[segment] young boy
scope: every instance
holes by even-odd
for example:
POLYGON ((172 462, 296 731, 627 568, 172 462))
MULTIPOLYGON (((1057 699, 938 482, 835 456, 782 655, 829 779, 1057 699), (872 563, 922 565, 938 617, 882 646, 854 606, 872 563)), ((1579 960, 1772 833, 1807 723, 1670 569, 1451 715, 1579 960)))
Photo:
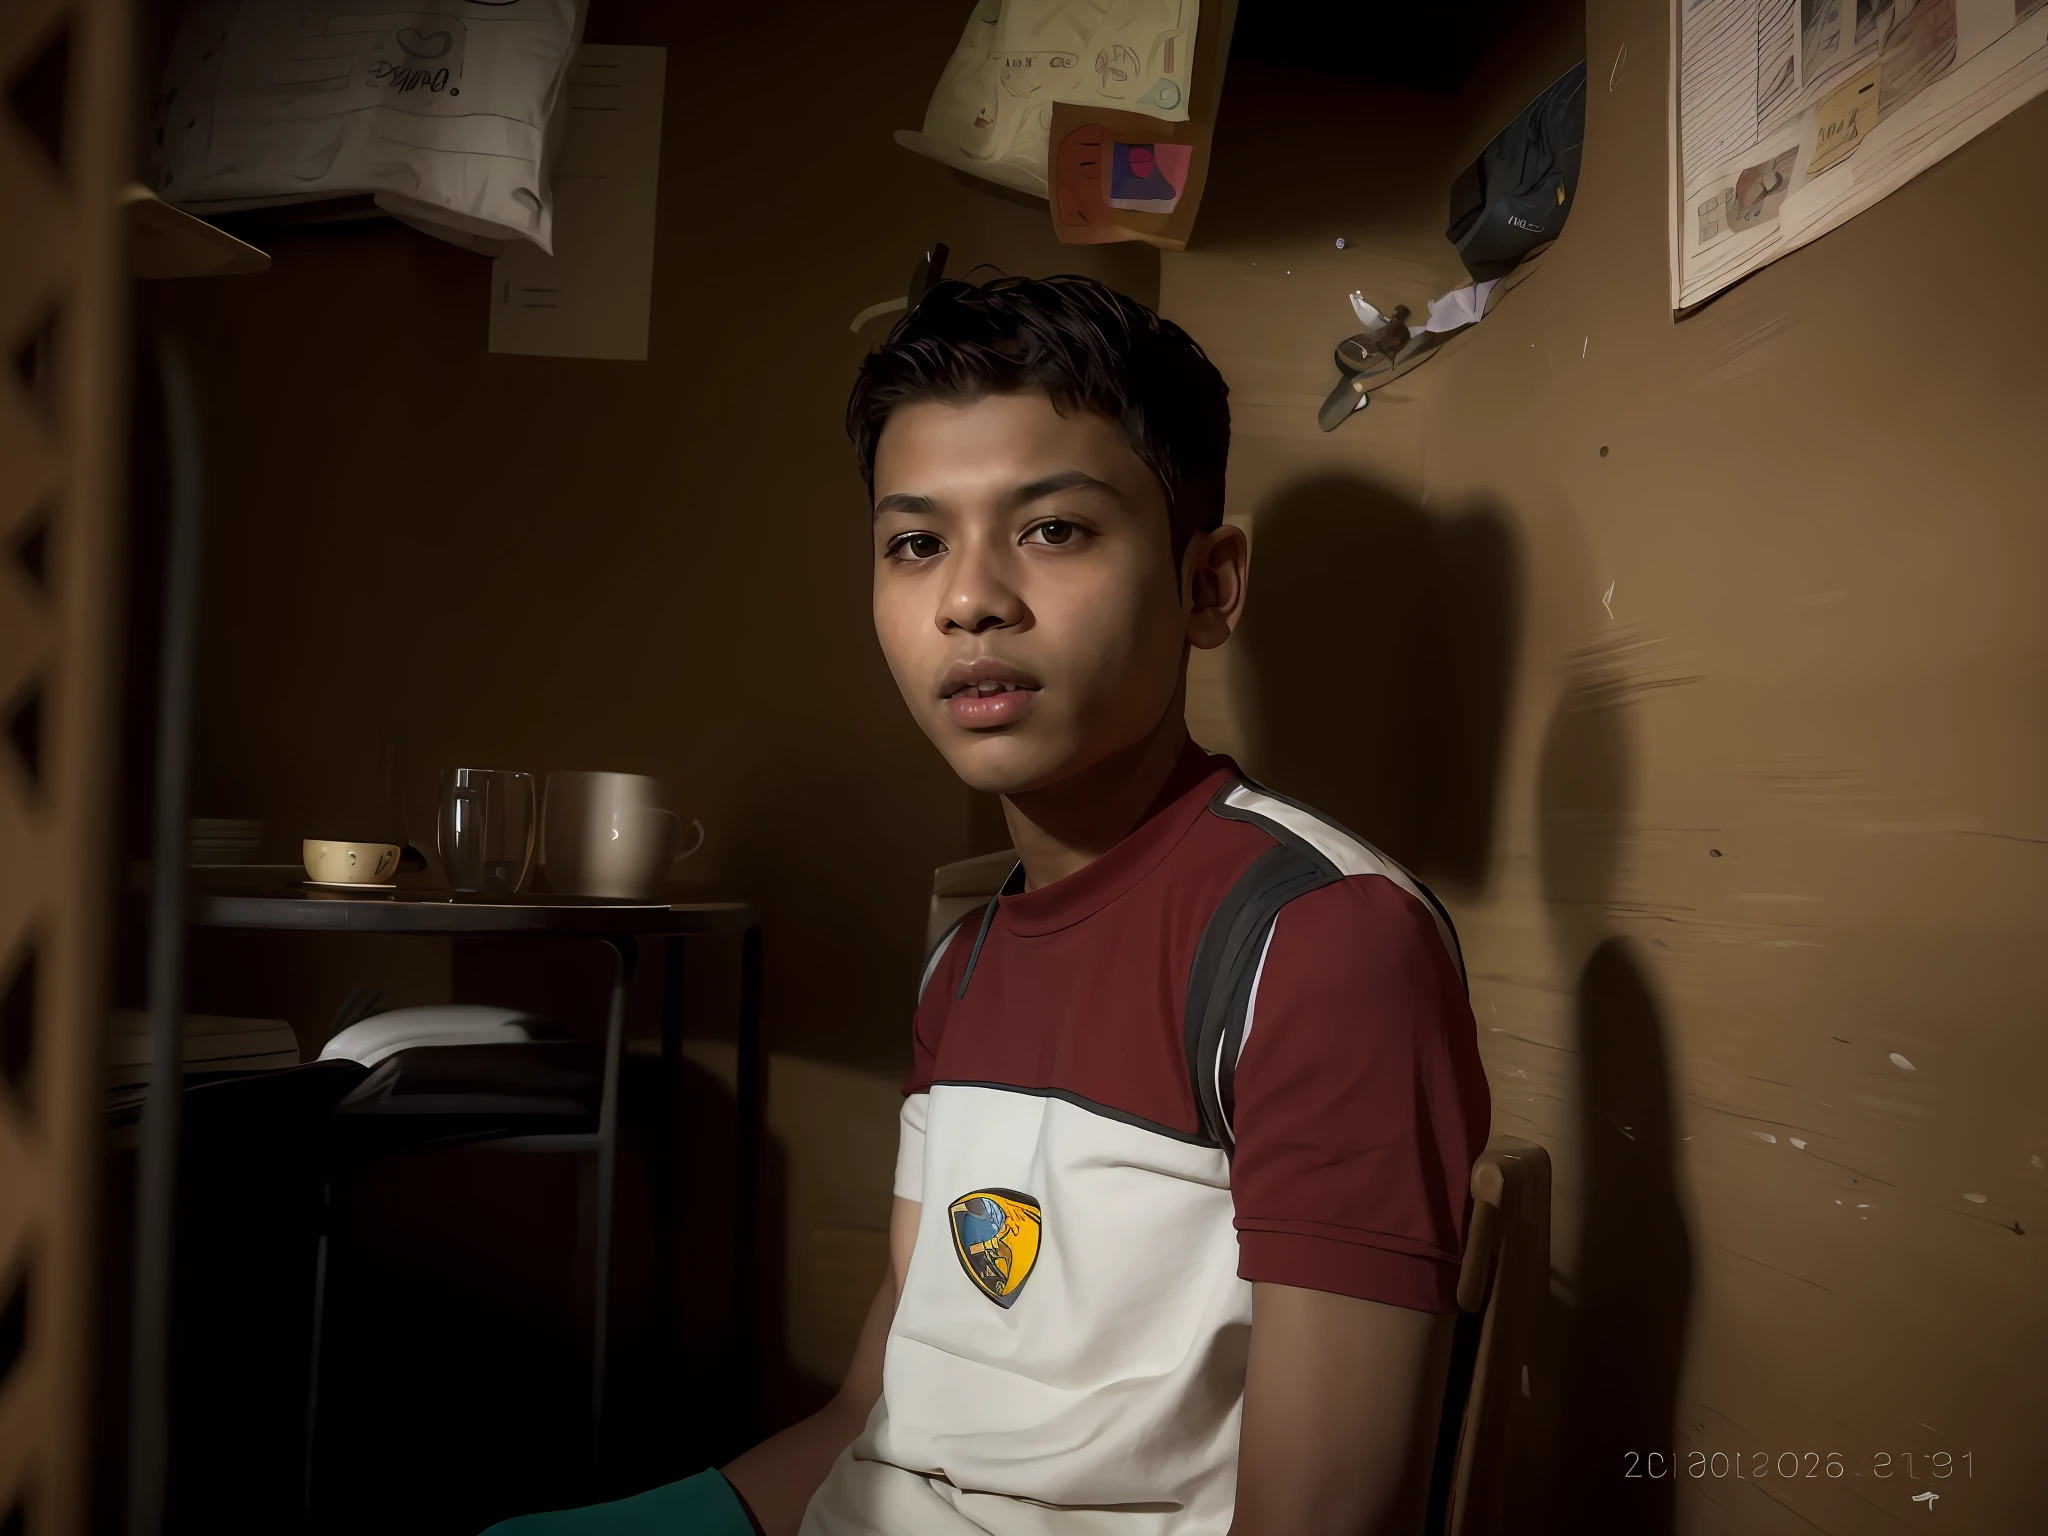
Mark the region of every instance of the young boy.
POLYGON ((1490 1108, 1454 934, 1428 892, 1369 846, 1192 744, 1183 721, 1187 651, 1224 644, 1242 613, 1249 559, 1243 533, 1221 522, 1229 426, 1224 381, 1184 332, 1097 283, 1073 277, 935 286, 862 367, 848 421, 873 497, 875 629, 910 712, 965 783, 1000 796, 1020 862, 1000 898, 950 932, 924 969, 896 1177, 890 1267, 836 1401, 716 1472, 613 1505, 498 1528, 787 1536, 1348 1536, 1419 1531, 1444 1384, 1471 1166, 1487 1137, 1490 1108), (1296 881, 1269 923, 1247 927, 1258 958, 1216 1032, 1189 1011, 1190 989, 1215 969, 1203 941, 1245 876, 1271 868, 1296 881))

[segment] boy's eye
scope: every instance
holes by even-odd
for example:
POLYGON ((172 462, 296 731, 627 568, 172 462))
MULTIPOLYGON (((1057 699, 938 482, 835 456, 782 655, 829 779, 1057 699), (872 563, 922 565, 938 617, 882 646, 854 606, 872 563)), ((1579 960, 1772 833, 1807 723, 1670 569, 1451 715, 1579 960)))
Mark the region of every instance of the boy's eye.
POLYGON ((1055 546, 1065 545, 1071 542, 1080 530, 1073 524, 1054 519, 1038 523, 1026 533, 1026 541, 1055 546))
POLYGON ((922 532, 913 532, 898 536, 889 543, 885 552, 889 558, 910 561, 920 561, 932 559, 944 551, 944 544, 937 536, 922 532))

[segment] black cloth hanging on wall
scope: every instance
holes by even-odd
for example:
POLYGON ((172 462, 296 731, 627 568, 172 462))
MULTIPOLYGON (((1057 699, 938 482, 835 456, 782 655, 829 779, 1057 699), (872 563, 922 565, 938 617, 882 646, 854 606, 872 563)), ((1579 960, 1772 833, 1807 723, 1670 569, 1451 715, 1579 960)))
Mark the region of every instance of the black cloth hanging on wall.
POLYGON ((1586 65, 1581 61, 1533 100, 1454 181, 1449 201, 1450 217, 1447 234, 1475 282, 1503 276, 1534 248, 1557 238, 1569 215, 1580 171, 1585 121, 1586 65))

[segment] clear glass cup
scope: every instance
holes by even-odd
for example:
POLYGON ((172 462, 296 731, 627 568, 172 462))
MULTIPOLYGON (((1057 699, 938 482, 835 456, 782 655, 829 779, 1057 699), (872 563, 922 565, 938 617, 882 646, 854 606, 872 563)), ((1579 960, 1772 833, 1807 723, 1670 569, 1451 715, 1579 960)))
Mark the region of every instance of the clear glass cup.
POLYGON ((503 895, 523 890, 531 870, 537 825, 536 784, 532 775, 518 771, 454 768, 444 773, 437 829, 437 848, 453 891, 503 895))

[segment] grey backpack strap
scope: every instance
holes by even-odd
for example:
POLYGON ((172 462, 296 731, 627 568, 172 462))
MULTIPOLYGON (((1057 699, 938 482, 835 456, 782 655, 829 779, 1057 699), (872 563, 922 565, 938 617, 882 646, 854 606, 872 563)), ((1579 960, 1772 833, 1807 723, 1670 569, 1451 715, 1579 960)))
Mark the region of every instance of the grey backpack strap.
POLYGON ((923 968, 917 990, 917 1002, 921 1004, 933 976, 937 970, 948 948, 964 923, 978 915, 975 910, 971 910, 956 919, 947 927, 929 953, 923 968))
POLYGON ((954 937, 967 922, 979 918, 979 928, 955 996, 963 998, 998 908, 1000 896, 1016 894, 1024 889, 1024 871, 1021 861, 1012 866, 997 892, 979 909, 971 908, 948 926, 928 955, 920 980, 917 996, 920 1004, 930 983, 954 937))
POLYGON ((1422 902, 1432 915, 1446 951, 1463 977, 1462 954, 1447 911, 1426 886, 1383 854, 1310 809, 1241 778, 1225 783, 1211 802, 1212 814, 1259 825, 1276 843, 1246 869, 1213 914, 1198 945, 1190 972, 1184 1025, 1187 1066, 1203 1131, 1229 1154, 1234 1152, 1234 1078, 1265 950, 1280 911, 1295 898, 1355 875, 1372 874, 1387 878, 1422 902))
POLYGON ((1234 1075, 1247 1024, 1260 961, 1278 913, 1291 900, 1344 878, 1330 862, 1300 848, 1280 842, 1256 859, 1231 888, 1206 926, 1191 967, 1185 1013, 1185 1047, 1191 1086, 1205 1133, 1228 1153, 1233 1150, 1234 1075))

